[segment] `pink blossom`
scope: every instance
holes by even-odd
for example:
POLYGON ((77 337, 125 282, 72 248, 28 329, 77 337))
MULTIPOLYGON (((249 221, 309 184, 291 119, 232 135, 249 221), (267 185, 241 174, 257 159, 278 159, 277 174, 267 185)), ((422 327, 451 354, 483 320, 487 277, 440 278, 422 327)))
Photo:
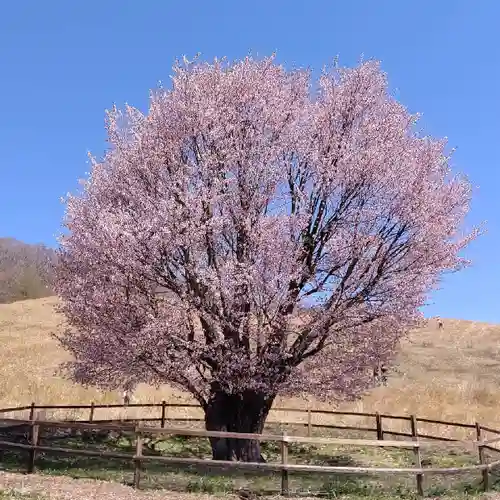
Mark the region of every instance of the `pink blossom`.
POLYGON ((478 233, 477 229, 462 236, 459 229, 469 209, 471 187, 464 177, 452 175, 445 140, 417 136, 414 127, 416 118, 388 94, 386 78, 375 61, 350 69, 334 68, 320 76, 319 91, 312 96, 310 74, 305 71, 287 71, 271 58, 233 63, 175 65, 171 89, 152 93, 147 114, 131 107, 108 112, 109 149, 102 161, 94 160, 82 193, 68 198, 65 224, 69 234, 61 239, 61 262, 57 271, 57 289, 68 326, 60 341, 75 357, 67 367, 76 381, 111 389, 137 383, 172 384, 188 391, 205 406, 215 382, 228 395, 249 391, 268 395, 309 393, 325 399, 356 397, 373 384, 372 366, 390 361, 402 336, 421 321, 420 309, 444 272, 457 270, 468 264, 459 253, 478 233))

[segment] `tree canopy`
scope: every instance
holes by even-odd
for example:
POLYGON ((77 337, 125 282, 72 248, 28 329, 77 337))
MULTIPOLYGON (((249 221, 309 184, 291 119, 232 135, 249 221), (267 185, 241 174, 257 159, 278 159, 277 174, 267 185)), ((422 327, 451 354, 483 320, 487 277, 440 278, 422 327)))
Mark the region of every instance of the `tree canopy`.
POLYGON ((190 392, 206 408, 215 392, 231 395, 259 394, 271 400, 277 393, 309 393, 323 398, 356 397, 372 383, 371 366, 390 360, 402 335, 421 321, 420 308, 445 271, 456 271, 468 263, 458 254, 477 234, 477 229, 461 236, 460 227, 469 209, 471 186, 463 176, 452 175, 445 140, 419 136, 415 129, 416 118, 389 94, 386 77, 377 62, 370 61, 353 68, 331 68, 323 73, 314 92, 308 70, 287 71, 272 58, 175 64, 171 88, 152 92, 147 114, 129 106, 123 111, 113 108, 108 114, 107 128, 110 146, 102 160, 92 159, 92 170, 82 192, 68 198, 66 224, 68 235, 63 238, 57 286, 69 327, 60 340, 75 356, 68 368, 76 380, 110 389, 130 383, 173 384, 190 392))

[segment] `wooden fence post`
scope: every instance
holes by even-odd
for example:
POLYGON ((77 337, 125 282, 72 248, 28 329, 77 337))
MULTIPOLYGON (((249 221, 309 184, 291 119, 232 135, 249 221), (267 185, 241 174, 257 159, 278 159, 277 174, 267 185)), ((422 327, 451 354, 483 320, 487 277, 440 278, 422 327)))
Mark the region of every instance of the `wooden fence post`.
POLYGON ((308 406, 307 413, 307 419, 308 433, 308 437, 311 437, 312 435, 312 418, 310 406, 308 406))
POLYGON ((89 422, 92 423, 94 419, 94 413, 95 409, 94 406, 94 402, 92 401, 91 403, 89 417, 89 422))
MULTIPOLYGON (((411 415, 411 431, 413 441, 418 441, 417 419, 415 415, 411 415)), ((419 496, 424 496, 423 487, 423 473, 416 473, 417 485, 417 491, 419 496)), ((422 467, 421 456, 420 451, 420 447, 414 448, 416 467, 420 470, 422 467)))
MULTIPOLYGON (((479 423, 480 422, 476 422, 476 438, 478 442, 479 461, 480 465, 487 465, 487 461, 485 455, 485 451, 484 446, 479 443, 482 439, 481 432, 481 427, 479 423)), ((489 471, 486 467, 481 470, 482 476, 483 490, 488 492, 489 488, 489 471)))
POLYGON ((29 420, 32 421, 34 420, 35 414, 36 405, 35 402, 32 402, 30 408, 29 420))
MULTIPOLYGON (((283 431, 282 435, 281 448, 281 462, 284 467, 288 464, 288 441, 286 431, 283 431)), ((281 496, 289 496, 289 485, 288 470, 284 468, 282 469, 281 486, 281 496)))
POLYGON ((142 436, 140 430, 137 425, 135 429, 136 443, 136 451, 134 459, 134 488, 139 489, 140 485, 141 462, 142 450, 142 445, 143 441, 142 436))
POLYGON ((162 401, 162 405, 161 422, 161 427, 164 428, 165 428, 166 412, 166 401, 162 401))
POLYGON ((36 453, 36 447, 39 443, 39 426, 34 419, 29 419, 31 420, 30 427, 30 443, 32 447, 29 451, 28 457, 27 472, 29 474, 33 473, 35 469, 36 453))
POLYGON ((377 440, 383 440, 384 438, 383 428, 382 423, 382 419, 381 415, 377 412, 376 415, 376 424, 377 440))

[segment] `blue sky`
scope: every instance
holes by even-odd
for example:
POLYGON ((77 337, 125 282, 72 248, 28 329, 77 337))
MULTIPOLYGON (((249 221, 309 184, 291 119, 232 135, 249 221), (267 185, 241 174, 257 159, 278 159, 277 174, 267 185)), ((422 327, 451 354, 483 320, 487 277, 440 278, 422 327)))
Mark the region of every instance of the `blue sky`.
POLYGON ((279 61, 288 66, 308 66, 317 72, 338 54, 341 65, 355 65, 361 57, 380 59, 396 97, 413 112, 423 112, 422 125, 429 134, 449 137, 450 145, 459 147, 453 159, 457 169, 466 173, 477 188, 468 225, 487 221, 488 233, 470 247, 466 254, 475 262, 472 268, 444 279, 443 289, 433 295, 426 314, 487 321, 500 322, 497 288, 500 272, 496 251, 500 243, 499 147, 500 131, 500 3, 496 0, 441 0, 261 1, 241 2, 224 0, 179 2, 165 0, 119 1, 2 1, 0 9, 0 235, 55 246, 64 208, 59 198, 78 187, 77 181, 88 171, 86 151, 101 155, 105 147, 104 110, 116 102, 119 106, 126 102, 145 109, 149 90, 161 80, 167 83, 174 59, 185 54, 190 58, 199 51, 205 59, 224 56, 234 60, 249 54, 268 55, 277 50, 279 61))

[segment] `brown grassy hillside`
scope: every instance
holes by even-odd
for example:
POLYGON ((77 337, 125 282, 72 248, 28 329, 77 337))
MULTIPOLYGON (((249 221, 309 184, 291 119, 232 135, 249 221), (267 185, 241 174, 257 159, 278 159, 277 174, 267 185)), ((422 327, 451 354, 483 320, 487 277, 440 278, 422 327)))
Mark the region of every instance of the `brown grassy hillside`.
MULTIPOLYGON (((402 346, 397 371, 390 376, 388 385, 377 389, 360 401, 343 405, 342 407, 362 411, 377 411, 402 414, 413 413, 424 417, 474 422, 475 420, 500 426, 500 326, 468 321, 444 320, 444 328, 439 330, 433 320, 423 329, 413 332, 402 346)), ((0 306, 0 407, 36 402, 50 404, 64 403, 113 402, 120 401, 120 393, 103 393, 78 387, 55 374, 58 366, 68 356, 49 335, 59 327, 61 319, 52 310, 57 299, 45 298, 0 306)), ((158 390, 148 387, 140 387, 134 396, 134 400, 144 402, 182 400, 189 398, 166 387, 158 390)), ((301 400, 287 403, 305 406, 301 400)), ((328 408, 328 404, 317 404, 315 405, 328 408)))

